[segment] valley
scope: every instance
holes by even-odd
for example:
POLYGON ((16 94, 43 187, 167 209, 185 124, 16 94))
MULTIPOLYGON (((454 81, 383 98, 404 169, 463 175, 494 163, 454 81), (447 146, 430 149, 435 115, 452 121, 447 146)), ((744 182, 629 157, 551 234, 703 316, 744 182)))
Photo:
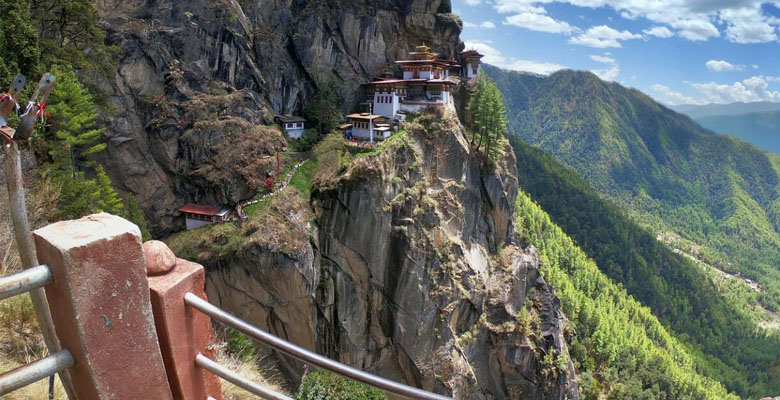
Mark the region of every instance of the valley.
MULTIPOLYGON (((638 92, 600 81, 588 73, 566 71, 552 75, 548 78, 486 68, 506 94, 509 115, 519 116, 508 124, 515 134, 513 144, 518 158, 521 187, 596 261, 602 271, 625 286, 629 293, 651 309, 673 332, 684 337, 709 361, 701 367, 737 393, 776 391, 777 379, 770 374, 759 377, 772 368, 777 359, 777 334, 755 333, 761 317, 748 311, 747 304, 756 301, 769 310, 773 309, 776 270, 769 261, 762 268, 754 259, 734 257, 749 249, 738 249, 727 262, 722 256, 727 250, 714 248, 716 234, 712 227, 752 218, 766 218, 765 211, 760 211, 747 201, 718 196, 708 200, 697 191, 709 184, 711 189, 729 187, 743 197, 750 191, 761 197, 771 188, 758 186, 761 179, 740 179, 738 174, 766 172, 765 167, 750 168, 738 162, 725 164, 737 170, 722 173, 736 182, 730 185, 722 181, 716 166, 697 168, 690 164, 706 161, 679 155, 679 150, 700 154, 695 145, 710 146, 703 138, 719 140, 721 152, 733 148, 735 158, 757 157, 756 162, 772 163, 773 158, 752 147, 720 138, 700 128, 687 118, 665 115, 662 107, 638 92), (656 235, 645 227, 683 232, 694 242, 702 243, 702 258, 725 270, 728 262, 733 262, 735 270, 756 281, 765 291, 729 291, 725 297, 697 265, 656 241, 656 235), (649 124, 633 125, 636 118, 651 110, 662 113, 649 124), (694 235, 692 220, 709 225, 710 233, 705 236, 694 235), (698 177, 695 184, 686 182, 684 177, 706 170, 708 175, 698 177), (712 207, 719 212, 697 219, 690 218, 712 207), (611 95, 577 97, 600 89, 611 95), (567 102, 579 100, 579 106, 569 112, 565 109, 567 102), (730 212, 757 212, 755 217, 744 214, 727 218, 730 212), (609 105, 613 95, 625 100, 609 105), (753 350, 732 348, 736 342, 753 350), (759 360, 746 354, 766 354, 759 360), (623 150, 606 152, 602 146, 623 150), (548 157, 534 146, 550 152, 548 157), (576 167, 577 173, 561 163, 576 167), (605 107, 617 107, 607 114, 605 107)), ((777 239, 771 220, 765 220, 764 225, 741 225, 741 229, 765 229, 766 253, 777 239)), ((730 229, 717 233, 734 235, 736 241, 747 232, 730 229)), ((761 243, 740 241, 740 245, 751 246, 756 254, 761 243)))
POLYGON ((712 104, 699 106, 695 105, 685 105, 670 107, 676 111, 689 116, 702 126, 717 133, 730 135, 745 141, 774 154, 780 154, 780 104, 769 102, 755 102, 751 103, 712 104))
MULTIPOLYGON (((615 74, 621 73, 616 59, 632 44, 653 45, 661 39, 682 41, 683 29, 620 31, 605 25, 586 28, 584 15, 569 26, 548 16, 574 4, 558 4, 435 0, 156 1, 10 0, 0 6, 6 26, 0 26, 0 79, 9 80, 19 70, 31 75, 53 70, 58 84, 47 103, 36 104, 42 119, 29 141, 21 141, 31 223, 36 227, 100 212, 118 215, 137 225, 141 240, 160 239, 177 257, 203 265, 206 300, 272 335, 360 370, 453 399, 604 400, 754 400, 780 395, 780 140, 775 140, 779 105, 772 102, 666 106, 640 91, 595 73, 526 61, 553 42, 528 42, 528 54, 499 54, 500 29, 519 29, 533 19, 533 35, 553 35, 537 22, 557 23, 559 39, 590 62, 611 64, 615 74), (500 14, 503 25, 463 11, 480 9, 500 14), (512 69, 541 66, 556 68, 531 74, 512 69), (619 39, 589 37, 613 34, 619 39)), ((232 368, 299 400, 387 400, 386 393, 320 370, 285 353, 262 346, 213 320, 216 335, 202 342, 232 368)), ((28 297, 0 301, 0 365, 16 367, 46 353, 28 297)), ((9 207, 0 203, 0 276, 22 268, 13 243, 9 207)), ((43 379, 20 396, 31 400, 48 399, 43 379)), ((224 400, 251 399, 236 386, 223 385, 224 400)), ((615 18, 646 20, 615 6, 615 18)), ((758 69, 745 64, 711 74, 758 69)), ((604 12, 608 5, 585 11, 604 12)))

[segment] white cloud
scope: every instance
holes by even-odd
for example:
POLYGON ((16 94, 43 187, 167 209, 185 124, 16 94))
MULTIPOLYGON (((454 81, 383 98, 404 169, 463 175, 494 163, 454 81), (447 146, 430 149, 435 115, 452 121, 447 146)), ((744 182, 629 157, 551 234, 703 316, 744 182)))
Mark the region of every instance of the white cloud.
POLYGON ((464 0, 466 4, 471 5, 477 5, 481 3, 481 0, 464 0))
POLYGON ((466 49, 471 49, 479 51, 480 53, 484 55, 482 62, 493 65, 500 66, 506 63, 506 59, 500 52, 500 51, 491 46, 487 43, 479 41, 468 41, 467 39, 464 43, 466 49))
POLYGON ((749 78, 729 84, 724 84, 712 82, 704 83, 689 83, 690 86, 704 95, 707 102, 718 103, 744 102, 767 101, 772 101, 776 102, 780 101, 780 92, 769 90, 769 83, 778 79, 774 77, 754 76, 749 78))
POLYGON ((674 28, 678 29, 677 35, 683 38, 693 41, 706 41, 710 38, 721 36, 719 30, 706 18, 702 18, 698 19, 680 19, 670 22, 670 25, 674 28))
POLYGON ((551 33, 556 33, 571 34, 579 30, 565 22, 554 19, 545 14, 526 11, 507 17, 504 21, 504 25, 511 25, 532 30, 551 33))
POLYGON ((546 14, 544 7, 532 5, 535 3, 544 3, 549 1, 517 0, 497 0, 495 3, 496 10, 501 13, 514 13, 529 12, 537 14, 546 14))
POLYGON ((656 84, 651 87, 653 91, 659 94, 657 98, 660 102, 672 105, 689 104, 704 104, 702 101, 692 98, 672 89, 665 85, 660 84, 656 84))
POLYGON ((733 71, 739 71, 744 70, 744 65, 736 65, 731 63, 724 60, 708 60, 705 64, 708 69, 714 71, 718 72, 733 71))
POLYGON ((465 49, 475 49, 484 55, 483 62, 506 69, 529 72, 546 75, 561 69, 565 69, 566 67, 555 63, 516 59, 508 59, 498 50, 491 46, 487 43, 479 41, 465 41, 465 49))
POLYGON ((779 40, 773 28, 762 15, 760 9, 749 8, 734 10, 723 10, 720 14, 720 19, 727 23, 726 34, 728 39, 733 42, 740 43, 761 43, 779 40))
POLYGON ((646 35, 655 36, 661 38, 668 38, 673 36, 675 34, 671 30, 664 26, 654 26, 650 28, 643 31, 646 35))
MULTIPOLYGON (((664 38, 671 37, 672 33, 682 38, 693 41, 706 41, 712 38, 720 37, 722 28, 727 40, 738 43, 754 43, 778 41, 777 28, 780 24, 780 18, 771 15, 762 7, 763 3, 771 2, 780 5, 777 0, 593 0, 493 0, 494 6, 498 12, 518 14, 525 13, 536 16, 545 16, 555 21, 553 17, 548 16, 544 6, 551 3, 565 3, 579 7, 591 8, 610 7, 622 17, 631 20, 642 18, 649 20, 656 25, 645 31, 645 34, 664 38)), ((603 41, 589 41, 605 45, 603 41)), ((564 21, 556 21, 561 23, 569 24, 564 21)))
POLYGON ((642 35, 632 33, 626 30, 622 31, 617 30, 605 25, 592 27, 575 37, 570 38, 569 43, 578 44, 596 48, 621 47, 620 41, 634 39, 638 39, 642 37, 642 35))
POLYGON ((614 81, 618 77, 620 70, 619 65, 614 64, 608 68, 590 70, 595 74, 601 79, 607 81, 614 81))
POLYGON ((472 22, 463 20, 463 25, 465 28, 476 29, 480 28, 485 29, 495 29, 496 25, 491 21, 485 21, 479 24, 473 23, 472 22))
POLYGON ((590 55, 590 58, 594 61, 601 63, 608 64, 608 66, 604 68, 600 69, 596 69, 590 70, 602 79, 608 81, 614 81, 619 74, 620 70, 619 66, 617 62, 614 58, 610 57, 608 52, 603 55, 590 55))
POLYGON ((609 53, 604 53, 607 55, 590 55, 591 59, 597 62, 603 63, 612 64, 616 63, 616 60, 614 58, 608 57, 609 53))
POLYGON ((754 64, 753 63, 752 68, 755 70, 759 69, 759 65, 754 64))
POLYGON ((554 72, 562 69, 566 69, 566 67, 558 64, 547 62, 540 62, 527 60, 513 59, 507 64, 502 66, 502 68, 519 71, 524 71, 544 75, 548 75, 554 72))
POLYGON ((736 102, 748 102, 765 101, 780 102, 780 91, 770 90, 770 83, 780 83, 780 77, 757 75, 731 84, 725 83, 708 82, 704 83, 686 82, 687 85, 699 94, 695 97, 685 95, 664 85, 658 84, 652 86, 652 90, 658 94, 657 98, 661 101, 671 105, 688 104, 706 104, 711 103, 722 104, 736 102))

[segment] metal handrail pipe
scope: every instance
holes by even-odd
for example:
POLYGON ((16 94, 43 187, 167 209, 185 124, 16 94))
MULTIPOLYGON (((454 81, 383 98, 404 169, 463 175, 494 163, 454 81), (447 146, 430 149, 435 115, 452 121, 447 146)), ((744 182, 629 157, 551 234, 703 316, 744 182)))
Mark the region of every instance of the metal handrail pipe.
POLYGON ((48 377, 53 374, 58 373, 74 365, 75 361, 69 350, 62 350, 56 353, 39 360, 0 375, 0 396, 4 395, 29 385, 37 381, 48 377))
POLYGON ((279 338, 252 325, 226 312, 195 295, 187 292, 184 299, 186 304, 262 343, 301 361, 363 383, 390 393, 410 399, 431 400, 453 400, 452 398, 436 394, 406 385, 362 371, 330 359, 279 338))
POLYGON ((40 265, 11 275, 0 277, 0 300, 21 294, 44 286, 52 281, 52 274, 48 266, 44 265, 40 265))
POLYGON ((294 400, 294 399, 258 384, 225 367, 217 362, 199 353, 194 360, 196 365, 209 371, 221 378, 241 388, 266 400, 294 400))

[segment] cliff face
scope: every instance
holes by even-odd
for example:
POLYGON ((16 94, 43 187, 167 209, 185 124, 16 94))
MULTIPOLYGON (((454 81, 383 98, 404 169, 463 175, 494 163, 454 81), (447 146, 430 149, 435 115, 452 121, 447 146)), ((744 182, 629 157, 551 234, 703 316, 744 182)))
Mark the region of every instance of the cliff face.
POLYGON ((262 132, 256 126, 271 123, 274 113, 299 113, 307 95, 330 83, 344 102, 345 112, 354 105, 359 85, 383 70, 385 65, 406 55, 412 47, 424 42, 447 57, 453 55, 463 47, 459 39, 461 22, 451 11, 450 0, 386 0, 292 1, 288 0, 152 1, 98 0, 97 5, 110 41, 120 49, 120 63, 116 76, 103 84, 116 111, 108 118, 108 150, 100 160, 123 190, 137 196, 157 234, 176 229, 172 216, 177 207, 189 201, 218 204, 232 204, 250 196, 256 185, 255 178, 224 162, 222 136, 230 135, 235 143, 227 148, 263 159, 281 145, 270 139, 260 145, 250 143, 262 132), (217 169, 222 173, 203 173, 217 169))
MULTIPOLYGON (((540 274, 536 250, 519 246, 513 222, 514 204, 518 189, 512 148, 495 172, 482 171, 456 119, 429 115, 409 124, 407 132, 375 154, 347 156, 346 150, 332 157, 320 157, 320 162, 351 160, 346 167, 320 166, 310 207, 287 191, 256 224, 259 230, 243 228, 248 238, 263 238, 262 243, 249 240, 229 255, 202 260, 209 269, 208 293, 210 300, 269 331, 346 363, 410 384, 463 399, 578 399, 577 383, 566 345, 567 323, 551 290, 540 274)), ((302 372, 302 365, 281 357, 283 369, 295 378, 302 372)))
MULTIPOLYGON (((423 117, 376 154, 354 154, 338 139, 328 153, 317 156, 319 165, 310 202, 294 188, 285 189, 242 225, 226 224, 184 233, 169 241, 178 255, 207 265, 209 300, 276 335, 355 366, 437 392, 468 399, 577 399, 577 387, 565 340, 567 326, 549 286, 541 278, 535 250, 519 248, 512 220, 518 187, 512 149, 494 173, 482 172, 455 117, 423 117)), ((277 113, 299 113, 305 97, 332 82, 347 111, 356 101, 359 86, 422 42, 448 57, 462 49, 459 19, 451 13, 450 0, 236 1, 101 1, 97 2, 111 41, 120 48, 121 59, 117 75, 103 84, 116 110, 108 119, 109 147, 102 160, 115 182, 138 198, 158 234, 175 230, 174 210, 187 201, 230 205, 250 196, 274 165, 274 152, 285 144, 279 133, 266 127, 277 113)), ((279 356, 284 371, 295 381, 304 372, 301 363, 279 356)))
POLYGON ((442 121, 435 116, 425 116, 409 125, 407 135, 378 156, 356 160, 333 184, 317 193, 315 203, 324 278, 333 283, 320 288, 318 296, 327 302, 318 305, 334 341, 321 344, 321 351, 355 365, 361 365, 410 384, 446 392, 457 398, 517 398, 552 399, 577 397, 563 333, 566 326, 548 286, 539 275, 538 259, 534 250, 518 248, 513 219, 517 185, 514 157, 511 148, 495 173, 481 173, 477 159, 470 151, 463 130, 455 118, 442 121), (548 352, 561 361, 561 366, 543 366, 542 359, 548 352))

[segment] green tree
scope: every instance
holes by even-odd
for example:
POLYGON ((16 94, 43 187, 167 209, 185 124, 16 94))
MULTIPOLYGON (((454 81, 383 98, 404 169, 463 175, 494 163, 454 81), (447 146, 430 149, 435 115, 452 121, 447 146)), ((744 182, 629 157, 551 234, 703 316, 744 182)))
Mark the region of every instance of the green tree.
POLYGON ((107 145, 101 141, 105 128, 97 127, 97 108, 92 95, 79 81, 74 72, 63 67, 54 67, 53 72, 57 78, 57 84, 50 98, 50 103, 47 109, 51 115, 47 132, 53 133, 54 137, 45 138, 52 141, 49 152, 53 162, 57 168, 72 168, 76 171, 81 169, 84 161, 83 157, 103 151, 107 145))
POLYGON ((304 107, 303 113, 309 127, 314 127, 321 136, 332 131, 341 120, 341 114, 339 110, 340 101, 336 95, 332 83, 328 83, 307 102, 304 107))
POLYGON ((37 21, 43 60, 47 66, 64 63, 72 66, 77 70, 104 73, 109 73, 115 65, 116 47, 105 46, 105 31, 98 25, 99 18, 91 0, 28 0, 30 12, 36 17, 37 21))
POLYGON ((5 91, 13 78, 18 72, 31 77, 37 75, 39 71, 40 50, 38 40, 38 34, 35 20, 31 18, 26 1, 20 0, 4 0, 0 5, 0 16, 2 16, 2 24, 0 24, 0 90, 5 91))
POLYGON ((103 211, 117 215, 125 215, 125 208, 121 199, 115 190, 109 177, 103 168, 86 157, 105 150, 106 145, 102 140, 103 128, 98 127, 97 120, 98 116, 97 107, 91 94, 80 82, 72 70, 65 67, 54 67, 53 72, 59 78, 47 108, 50 115, 47 119, 43 130, 36 133, 36 138, 46 150, 49 162, 44 165, 43 173, 60 192, 58 218, 75 218, 91 213, 103 211))
POLYGON ((116 215, 123 215, 125 210, 123 202, 113 187, 110 177, 107 174, 102 166, 97 166, 96 169, 97 176, 96 181, 99 191, 98 199, 97 200, 99 211, 110 213, 116 215))
POLYGON ((151 234, 149 230, 147 221, 142 211, 138 205, 137 200, 134 195, 130 195, 127 200, 127 205, 125 215, 127 219, 135 224, 140 228, 142 236, 142 241, 147 241, 151 239, 151 234))
POLYGON ((503 97, 496 84, 483 74, 478 80, 472 91, 468 105, 468 110, 472 116, 470 126, 471 130, 470 141, 473 147, 478 151, 482 150, 488 161, 496 163, 503 154, 503 139, 506 135, 507 120, 503 97))

